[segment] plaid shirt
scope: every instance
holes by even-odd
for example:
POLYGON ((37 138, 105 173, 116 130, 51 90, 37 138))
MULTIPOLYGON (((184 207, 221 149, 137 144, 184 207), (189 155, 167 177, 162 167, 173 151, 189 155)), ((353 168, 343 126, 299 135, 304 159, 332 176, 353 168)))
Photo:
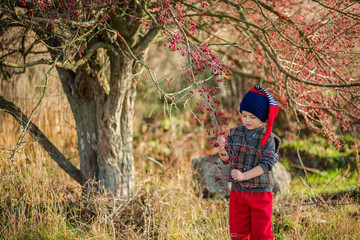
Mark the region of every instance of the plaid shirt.
MULTIPOLYGON (((264 170, 264 174, 254 178, 241 182, 233 181, 232 188, 233 190, 254 192, 264 192, 271 191, 274 184, 273 176, 271 171, 273 166, 278 160, 278 152, 281 141, 279 137, 272 133, 270 135, 263 148, 261 145, 261 140, 265 134, 266 128, 263 126, 253 130, 247 130, 245 126, 242 125, 237 127, 230 129, 227 138, 227 146, 226 148, 230 156, 231 167, 230 170, 237 169, 243 172, 248 171, 258 165, 264 170), (248 143, 246 139, 248 139, 248 143)), ((229 179, 232 180, 230 173, 229 174, 229 179)))

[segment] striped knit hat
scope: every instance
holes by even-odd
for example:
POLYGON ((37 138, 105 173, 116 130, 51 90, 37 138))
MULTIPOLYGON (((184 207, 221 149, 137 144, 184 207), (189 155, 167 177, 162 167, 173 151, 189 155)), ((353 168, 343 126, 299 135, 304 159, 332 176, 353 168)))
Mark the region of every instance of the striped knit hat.
POLYGON ((264 146, 272 130, 273 123, 276 116, 279 110, 279 107, 277 103, 274 99, 265 89, 260 86, 255 86, 247 93, 246 93, 241 102, 240 107, 240 113, 244 110, 250 112, 264 122, 268 121, 266 129, 266 133, 261 142, 261 146, 264 146))

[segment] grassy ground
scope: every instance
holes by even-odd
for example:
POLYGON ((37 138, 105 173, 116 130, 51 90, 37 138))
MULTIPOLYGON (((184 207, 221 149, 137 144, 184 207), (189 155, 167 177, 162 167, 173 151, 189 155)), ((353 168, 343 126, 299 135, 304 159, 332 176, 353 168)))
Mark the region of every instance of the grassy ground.
MULTIPOLYGON (((196 190, 196 184, 192 179, 191 158, 205 152, 206 140, 201 134, 202 128, 194 132, 193 123, 188 121, 189 116, 184 116, 176 122, 177 126, 171 126, 166 118, 160 121, 153 120, 146 122, 135 120, 135 150, 137 191, 133 198, 125 202, 95 194, 90 197, 81 192, 81 188, 58 167, 31 137, 27 136, 17 153, 13 162, 9 160, 11 152, 7 150, 15 144, 22 129, 8 116, 1 112, 0 120, 0 239, 180 239, 229 239, 228 228, 228 201, 224 199, 203 199, 196 190)), ((274 231, 277 239, 360 239, 360 219, 359 186, 356 171, 336 170, 317 173, 309 173, 308 179, 304 175, 294 174, 290 194, 276 197, 274 203, 274 231)), ((66 156, 76 163, 77 159, 76 134, 69 108, 58 110, 53 106, 61 100, 48 99, 43 107, 34 118, 39 126, 45 133, 66 156)), ((26 100, 19 105, 31 104, 26 100)))

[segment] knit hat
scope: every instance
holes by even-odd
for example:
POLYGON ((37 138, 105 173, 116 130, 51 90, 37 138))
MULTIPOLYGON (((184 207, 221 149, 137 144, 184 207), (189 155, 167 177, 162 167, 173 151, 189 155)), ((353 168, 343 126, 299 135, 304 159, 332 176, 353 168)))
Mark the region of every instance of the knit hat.
POLYGON ((245 94, 240 104, 240 113, 244 110, 250 112, 264 122, 268 121, 265 134, 261 141, 261 146, 263 147, 272 131, 272 126, 275 118, 279 110, 279 107, 277 103, 274 99, 265 89, 260 86, 254 86, 249 92, 245 94))

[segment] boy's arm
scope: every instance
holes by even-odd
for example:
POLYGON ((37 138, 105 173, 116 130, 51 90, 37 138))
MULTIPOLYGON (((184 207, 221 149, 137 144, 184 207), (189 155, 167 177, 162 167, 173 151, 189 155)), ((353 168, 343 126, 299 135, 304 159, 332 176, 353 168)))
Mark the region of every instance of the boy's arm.
POLYGON ((220 147, 219 152, 219 156, 222 161, 225 162, 229 160, 230 156, 226 148, 228 148, 230 143, 231 146, 231 141, 232 141, 230 137, 229 138, 230 132, 227 136, 226 140, 225 137, 221 136, 219 136, 218 141, 218 143, 220 147))
POLYGON ((251 179, 259 176, 266 172, 271 170, 274 165, 278 160, 278 153, 279 147, 276 143, 274 139, 268 143, 268 144, 264 146, 263 152, 264 154, 259 162, 257 166, 248 171, 244 172, 238 171, 240 170, 235 170, 235 169, 231 171, 231 174, 234 179, 238 181, 243 181, 251 179))
POLYGON ((229 156, 226 150, 225 149, 225 144, 224 146, 220 146, 219 155, 220 159, 224 162, 228 161, 229 157, 229 156))
POLYGON ((279 158, 278 153, 279 147, 277 146, 275 141, 273 137, 270 141, 264 146, 261 159, 258 162, 258 164, 264 171, 265 172, 271 171, 273 167, 278 160, 279 158))
POLYGON ((246 172, 242 172, 238 170, 234 169, 231 172, 231 176, 232 176, 234 180, 239 181, 243 181, 251 179, 259 176, 263 174, 264 172, 264 170, 259 165, 246 172))

